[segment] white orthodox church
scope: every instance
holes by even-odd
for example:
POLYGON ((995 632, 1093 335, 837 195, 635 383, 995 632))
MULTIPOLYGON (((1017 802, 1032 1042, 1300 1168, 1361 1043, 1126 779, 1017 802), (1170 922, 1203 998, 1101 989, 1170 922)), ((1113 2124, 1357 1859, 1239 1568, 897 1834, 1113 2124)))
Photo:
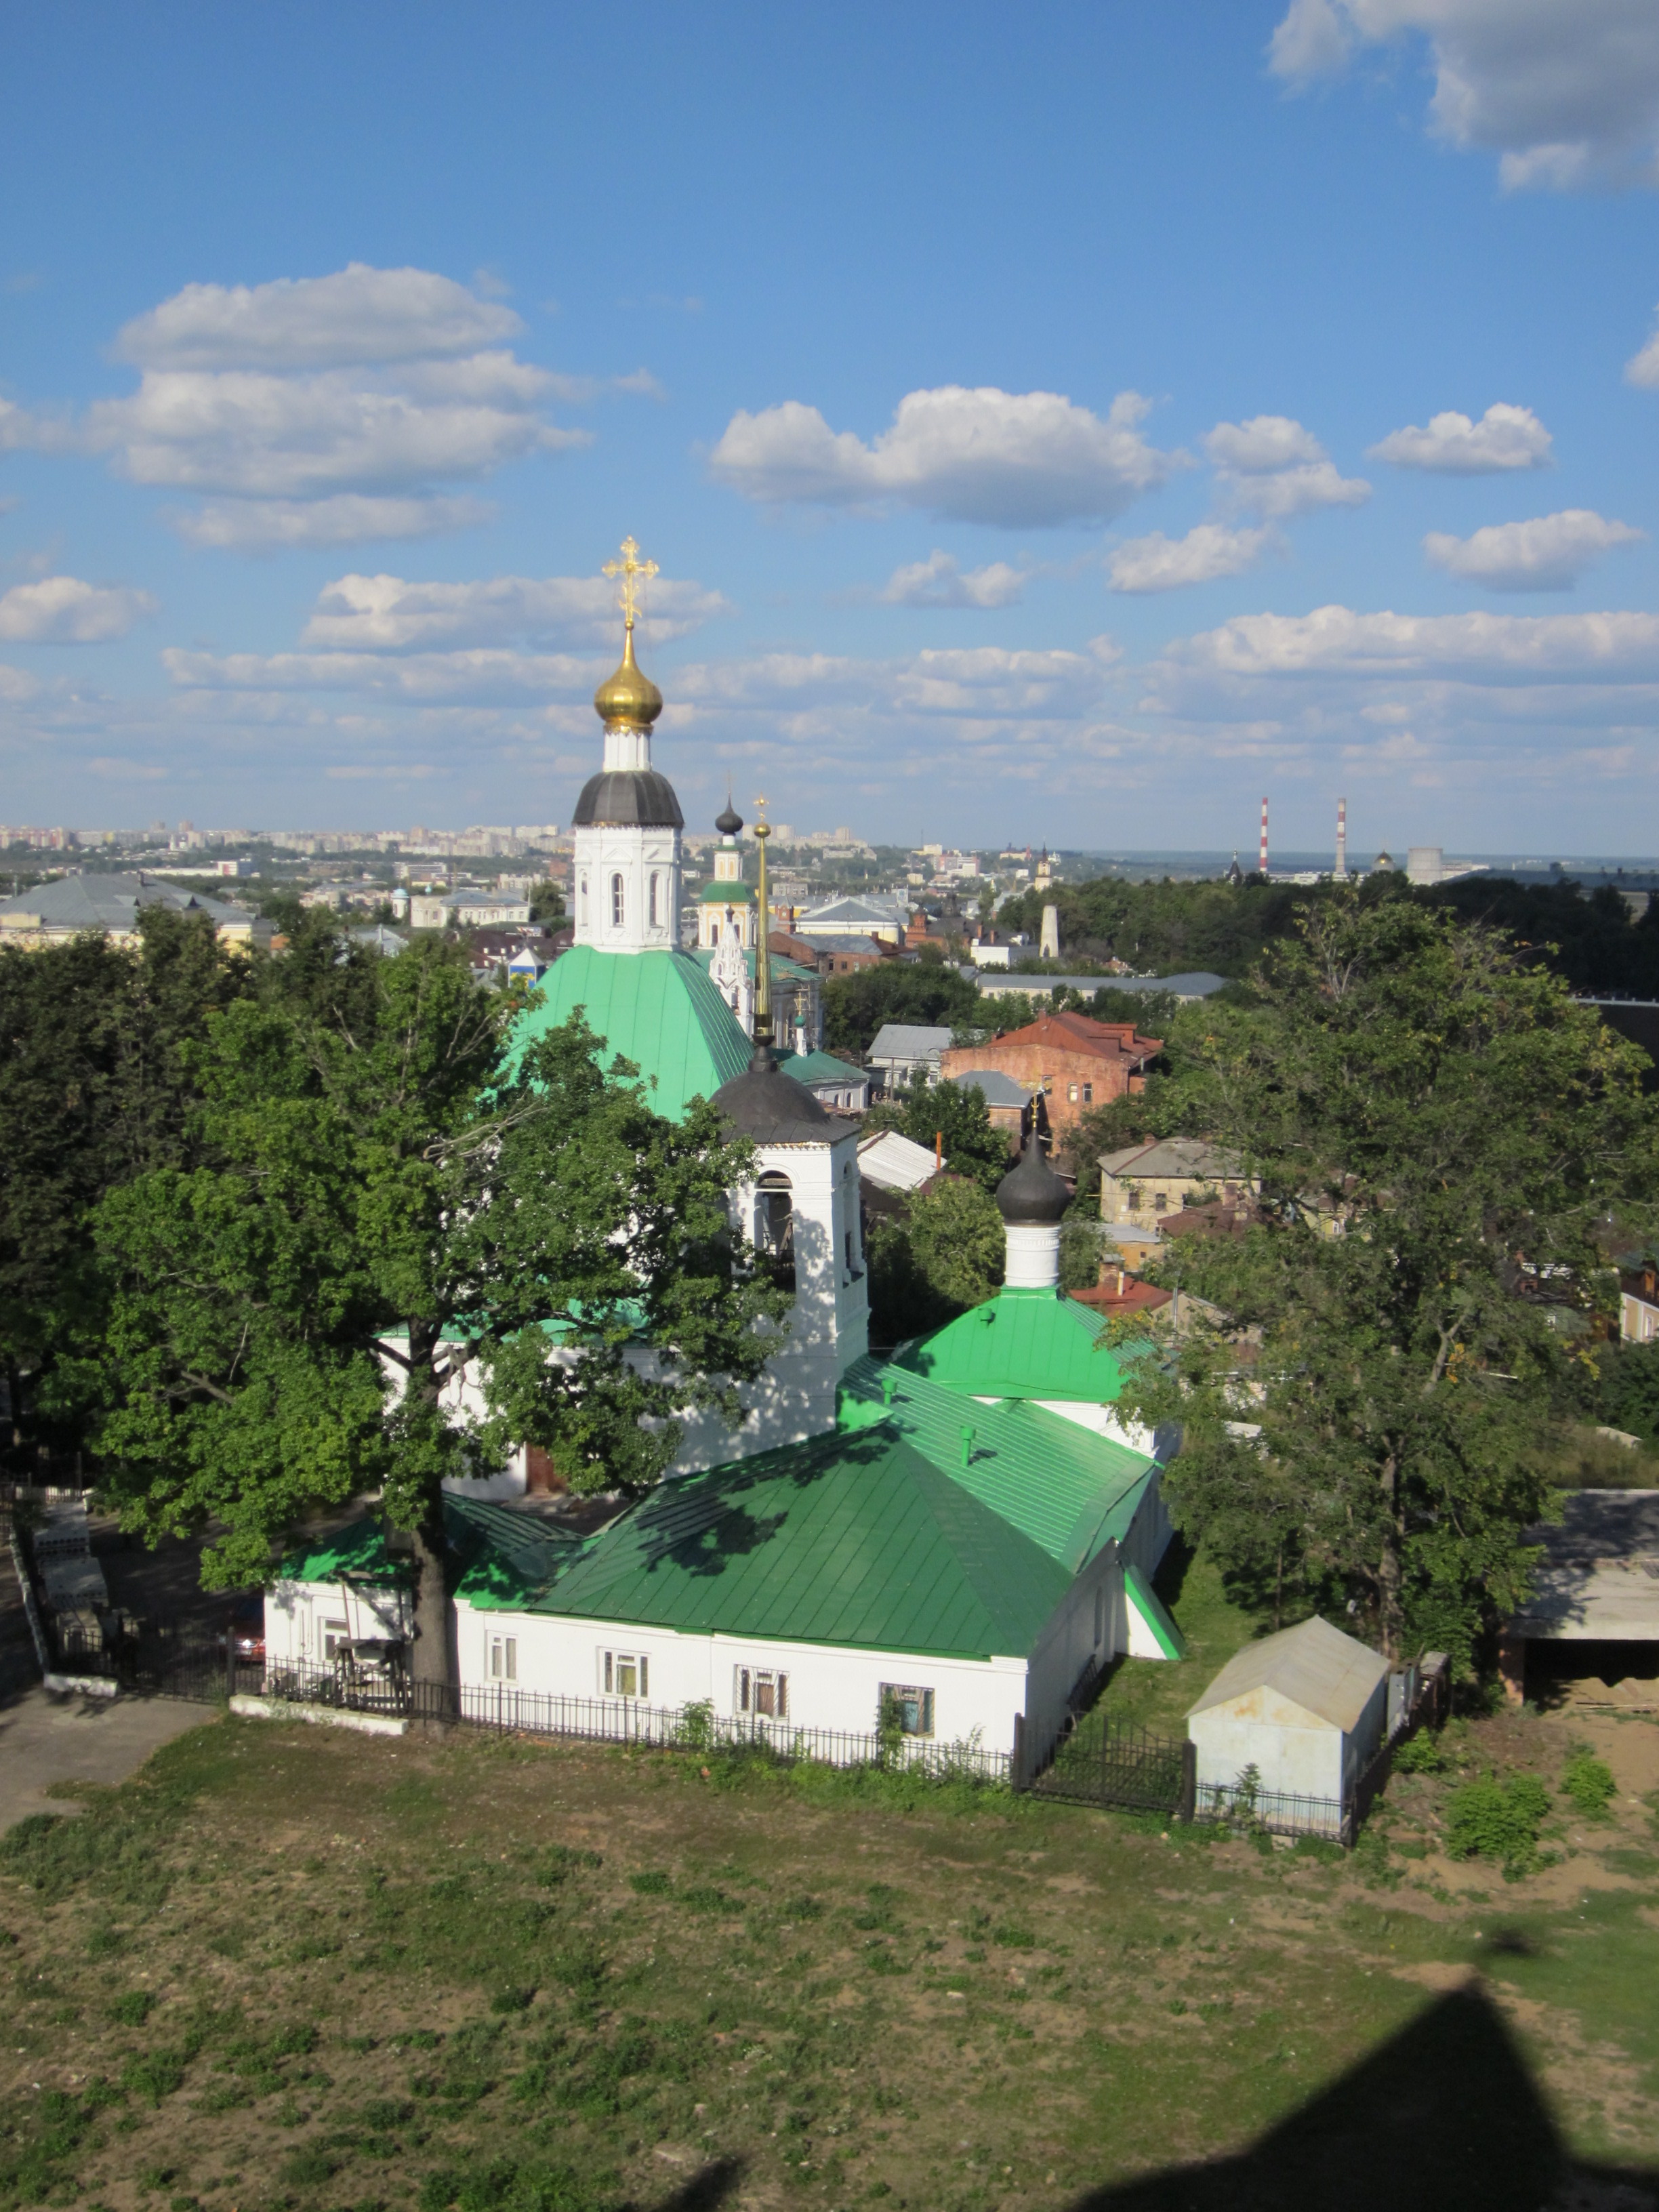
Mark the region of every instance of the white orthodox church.
MULTIPOLYGON (((605 729, 603 765, 583 787, 574 812, 574 945, 548 972, 523 1029, 525 1042, 581 1008, 592 1030, 643 1071, 658 1111, 678 1117, 695 1096, 711 1099, 755 1150, 754 1178, 731 1194, 734 1214, 794 1296, 790 1321, 735 1432, 711 1415, 691 1419, 665 1480, 586 1538, 514 1507, 535 1480, 530 1453, 489 1483, 452 1486, 460 1575, 454 1606, 463 1687, 676 1705, 708 1700, 717 1712, 866 1734, 896 1698, 908 1734, 1008 1751, 1053 1739, 1073 1686, 1118 1650, 1170 1656, 1180 1643, 1150 1583, 1169 1535, 1154 1455, 1134 1449, 1099 1415, 1121 1383, 1115 1359, 1089 1360, 1099 1324, 1058 1290, 1058 1220, 1068 1198, 1031 1137, 999 1194, 1010 1238, 1008 1286, 983 1316, 1003 1324, 970 1338, 963 1320, 885 1365, 869 1357, 856 1119, 830 1113, 774 1058, 763 822, 758 890, 742 883, 738 820, 727 804, 714 875, 699 902, 698 951, 678 945, 684 816, 650 750, 663 696, 635 661, 635 578, 654 572, 624 545, 623 662, 594 697, 605 729), (1056 1366, 1055 1328, 1072 1364, 1056 1366)), ((355 1551, 337 1539, 288 1562, 266 1607, 268 1663, 322 1659, 341 1636, 409 1632, 410 1616, 385 1547, 368 1522, 355 1551)))

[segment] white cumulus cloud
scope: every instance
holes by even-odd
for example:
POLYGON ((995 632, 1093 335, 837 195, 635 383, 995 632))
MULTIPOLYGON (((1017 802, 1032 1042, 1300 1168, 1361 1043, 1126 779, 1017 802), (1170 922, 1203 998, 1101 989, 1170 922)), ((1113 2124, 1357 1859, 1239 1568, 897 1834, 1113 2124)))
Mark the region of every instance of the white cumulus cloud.
POLYGON ((1231 677, 1411 675, 1504 684, 1525 678, 1547 682, 1651 682, 1659 677, 1659 615, 1622 611, 1538 617, 1501 616, 1482 612, 1437 617, 1402 616, 1390 611, 1363 613, 1334 604, 1302 617, 1244 616, 1168 648, 1166 661, 1231 677))
POLYGON ((1196 526, 1180 539, 1171 539, 1160 532, 1127 543, 1115 550, 1109 562, 1109 586, 1117 592, 1144 594, 1169 591, 1242 574, 1253 566, 1273 534, 1267 528, 1231 528, 1212 522, 1196 526))
POLYGON ((254 551, 425 535, 478 523, 490 512, 451 488, 489 476, 510 461, 590 442, 590 433, 550 422, 550 406, 587 403, 606 389, 655 390, 644 371, 610 381, 563 375, 519 359, 505 343, 522 327, 510 307, 432 271, 352 265, 331 276, 252 286, 190 285, 123 327, 116 350, 141 372, 135 392, 94 404, 73 427, 0 410, 0 443, 64 444, 66 434, 84 450, 108 453, 117 471, 135 483, 210 495, 173 521, 194 543, 254 551))
POLYGON ((252 287, 193 283, 123 326, 116 343, 120 357, 144 368, 219 370, 232 368, 301 368, 393 362, 473 354, 518 333, 523 326, 514 312, 445 276, 415 268, 385 270, 356 262, 320 278, 283 279, 252 287))
POLYGON ((1284 520, 1325 507, 1362 505, 1370 495, 1371 487, 1364 479, 1342 477, 1319 441, 1297 421, 1279 416, 1259 416, 1243 422, 1218 422, 1203 439, 1206 453, 1216 468, 1220 485, 1235 504, 1266 519, 1284 520))
POLYGON ((1462 413, 1448 410, 1434 416, 1425 428, 1410 425, 1390 434, 1370 450, 1370 457, 1401 467, 1448 474, 1495 473, 1546 467, 1551 465, 1553 437, 1530 408, 1499 403, 1490 405, 1478 422, 1462 413))
POLYGON ((1293 88, 1341 75, 1364 49, 1427 40, 1435 82, 1429 111, 1434 132, 1455 146, 1498 153, 1505 188, 1569 188, 1602 179, 1659 182, 1659 16, 1650 0, 1293 0, 1271 39, 1270 67, 1293 88))
POLYGON ((1017 604, 1023 599, 1026 578, 1023 572, 1000 561, 963 572, 952 555, 936 549, 927 559, 896 568, 879 596, 884 603, 914 608, 974 609, 994 610, 1017 604))
POLYGON ((709 459, 718 478, 757 501, 846 505, 891 500, 957 520, 1020 527, 1109 518, 1168 477, 1177 459, 1148 445, 1138 430, 1150 404, 1133 392, 1119 394, 1104 418, 1059 394, 951 386, 909 392, 900 402, 891 427, 868 444, 850 431, 833 432, 818 409, 797 401, 732 417, 709 459))
MULTIPOLYGON (((1627 381, 1639 387, 1653 389, 1659 388, 1659 329, 1657 327, 1641 349, 1626 365, 1625 375, 1627 381)), ((0 435, 3 434, 3 419, 0 417, 0 435)))
MULTIPOLYGON (((398 653, 457 645, 473 646, 515 641, 602 645, 617 639, 618 620, 614 587, 604 578, 501 576, 471 582, 412 582, 393 575, 351 574, 327 584, 301 637, 303 646, 336 650, 398 653)), ((682 636, 730 609, 722 596, 696 583, 654 578, 644 620, 647 634, 656 641, 682 636)))
POLYGON ((128 587, 102 587, 73 577, 58 575, 13 587, 0 597, 0 640, 29 643, 80 643, 106 641, 125 636, 138 619, 156 611, 157 603, 148 592, 128 587))
POLYGON ((1454 575, 1498 591, 1567 590, 1606 550, 1644 539, 1644 532, 1589 510, 1573 509, 1530 520, 1484 527, 1466 538, 1439 532, 1429 532, 1422 541, 1430 562, 1454 575))

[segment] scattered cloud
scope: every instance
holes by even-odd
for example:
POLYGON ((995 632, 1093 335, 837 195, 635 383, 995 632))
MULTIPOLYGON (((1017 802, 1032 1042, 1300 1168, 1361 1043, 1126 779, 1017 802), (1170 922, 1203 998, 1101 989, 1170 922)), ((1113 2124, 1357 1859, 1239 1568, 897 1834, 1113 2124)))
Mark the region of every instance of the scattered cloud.
POLYGON ((1141 594, 1160 592, 1242 574, 1253 566, 1274 534, 1267 528, 1231 528, 1213 522, 1193 527, 1182 538, 1171 539, 1160 532, 1127 543, 1112 552, 1109 564, 1109 587, 1115 592, 1141 594))
POLYGON ((1643 388, 1659 389, 1659 327, 1655 331, 1638 351, 1626 365, 1625 378, 1632 385, 1643 388))
POLYGON ((1318 440, 1297 421, 1279 416, 1260 416, 1240 423, 1219 422, 1203 439, 1206 453, 1216 468, 1220 486, 1235 507, 1252 512, 1263 520, 1283 520, 1327 507, 1362 505, 1370 496, 1371 486, 1364 479, 1342 477, 1318 440))
POLYGON ((1437 532, 1428 533, 1422 543, 1429 562, 1454 575, 1497 591, 1547 591, 1571 589, 1582 574, 1608 549, 1642 541, 1645 532, 1588 510, 1572 509, 1539 518, 1481 528, 1465 539, 1437 532))
POLYGON ((893 501, 957 520, 1025 528, 1110 518, 1166 480, 1180 458, 1150 447, 1138 431, 1151 404, 1133 392, 1119 394, 1104 418, 1058 394, 952 386, 910 392, 900 401, 891 428, 867 444, 851 431, 833 432, 817 408, 792 400, 755 414, 736 413, 709 458, 715 477, 757 502, 842 506, 893 501))
POLYGON ((883 603, 913 608, 994 610, 1018 604, 1024 595, 1025 573, 1000 561, 963 572, 953 556, 936 549, 927 559, 896 569, 879 595, 883 603))
MULTIPOLYGON (((301 637, 303 646, 332 650, 386 653, 506 642, 614 644, 618 631, 615 589, 605 578, 504 576, 472 582, 411 582, 393 575, 353 574, 325 585, 301 637)), ((644 621, 647 634, 656 641, 682 636, 732 609, 722 595, 696 582, 653 578, 644 621)))
POLYGON ((1426 39, 1435 81, 1429 113, 1433 132, 1458 148, 1497 153, 1505 189, 1568 189, 1602 181, 1659 183, 1659 13, 1645 0, 1292 0, 1269 44, 1269 67, 1293 89, 1341 76, 1365 49, 1426 39))
POLYGON ((608 391, 661 398, 661 388, 644 368, 610 380, 562 374, 520 360, 504 342, 521 331, 520 317, 497 300, 431 271, 353 264, 329 276, 235 287, 193 283, 123 326, 115 353, 141 373, 129 396, 96 402, 75 422, 40 416, 0 400, 0 446, 103 452, 131 482, 211 495, 189 513, 170 518, 184 536, 202 545, 256 551, 426 535, 477 525, 492 511, 451 488, 489 476, 512 460, 591 443, 591 432, 549 421, 550 406, 586 404, 608 391))
POLYGON ((313 501, 241 499, 216 500, 168 517, 180 534, 196 544, 252 552, 272 551, 296 547, 327 547, 379 539, 410 539, 479 526, 492 520, 498 511, 492 502, 468 496, 378 495, 344 492, 313 501))
POLYGON ((38 680, 25 672, 5 664, 0 664, 0 702, 15 706, 33 700, 41 690, 38 680))
POLYGON ((1370 457, 1403 468, 1450 474, 1495 473, 1550 466, 1553 438, 1531 409, 1500 403, 1490 406, 1478 422, 1463 414, 1448 410, 1433 416, 1425 428, 1411 426, 1395 431, 1369 450, 1370 457))
POLYGON ((87 761, 86 766, 93 775, 101 780, 117 781, 155 781, 167 779, 168 770, 165 766, 154 761, 142 761, 123 757, 97 756, 87 761))
POLYGON ((523 325, 515 312, 434 272, 411 268, 385 270, 356 262, 320 278, 283 279, 252 287, 193 283, 123 326, 115 345, 118 357, 149 370, 306 369, 409 362, 472 354, 520 333, 523 325))
POLYGON ((1167 648, 1165 661, 1222 676, 1258 678, 1337 673, 1351 677, 1407 674, 1480 684, 1659 681, 1659 614, 1618 611, 1540 617, 1501 616, 1485 612, 1434 617, 1402 616, 1390 611, 1365 614, 1334 604, 1302 617, 1245 616, 1167 648))
POLYGON ((59 575, 15 586, 0 597, 0 640, 27 643, 81 643, 106 641, 125 636, 137 620, 157 611, 157 602, 146 592, 125 587, 100 587, 73 577, 59 575))

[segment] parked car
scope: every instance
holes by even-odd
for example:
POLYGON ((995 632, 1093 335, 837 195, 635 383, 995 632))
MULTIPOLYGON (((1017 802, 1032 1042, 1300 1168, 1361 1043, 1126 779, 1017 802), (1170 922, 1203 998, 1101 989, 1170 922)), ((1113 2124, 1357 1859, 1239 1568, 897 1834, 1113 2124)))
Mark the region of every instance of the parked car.
POLYGON ((264 1599, 257 1595, 237 1601, 228 1628, 219 1632, 216 1648, 224 1652, 228 1636, 233 1640, 234 1655, 238 1663, 263 1664, 265 1654, 264 1599))

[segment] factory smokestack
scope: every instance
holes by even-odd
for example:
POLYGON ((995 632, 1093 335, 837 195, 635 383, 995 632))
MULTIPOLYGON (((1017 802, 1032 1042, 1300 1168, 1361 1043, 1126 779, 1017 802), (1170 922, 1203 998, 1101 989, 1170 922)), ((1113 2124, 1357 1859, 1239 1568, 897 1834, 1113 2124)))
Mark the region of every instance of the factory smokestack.
POLYGON ((1259 872, 1265 877, 1268 874, 1268 799, 1265 795, 1261 802, 1259 859, 1259 872))
POLYGON ((1334 878, 1336 882, 1347 881, 1347 871, 1346 863, 1346 798, 1340 798, 1338 804, 1335 861, 1334 878))

